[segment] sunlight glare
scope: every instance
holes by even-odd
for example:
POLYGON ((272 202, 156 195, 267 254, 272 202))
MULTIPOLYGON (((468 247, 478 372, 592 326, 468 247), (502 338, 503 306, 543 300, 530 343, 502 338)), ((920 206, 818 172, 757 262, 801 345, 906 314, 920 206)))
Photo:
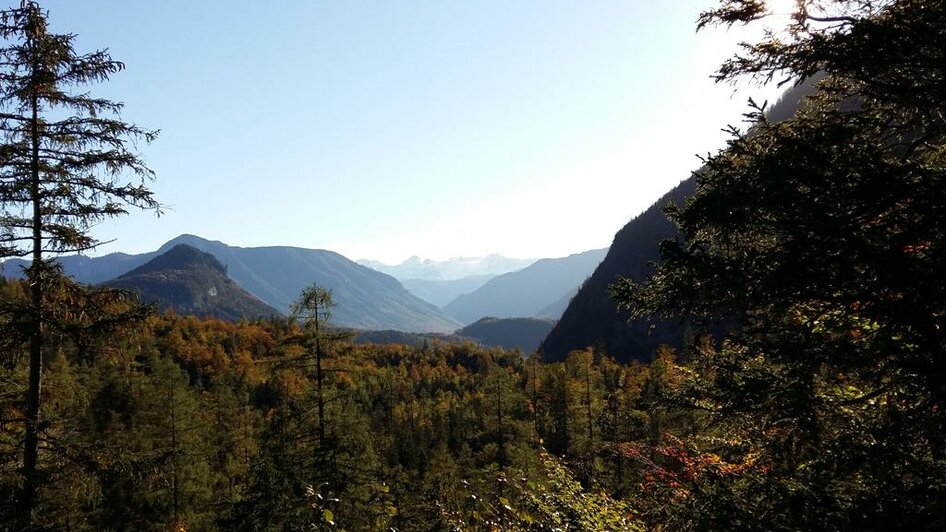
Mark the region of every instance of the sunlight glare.
POLYGON ((797 0, 766 0, 765 4, 770 14, 781 17, 786 16, 790 16, 794 11, 797 4, 797 0))

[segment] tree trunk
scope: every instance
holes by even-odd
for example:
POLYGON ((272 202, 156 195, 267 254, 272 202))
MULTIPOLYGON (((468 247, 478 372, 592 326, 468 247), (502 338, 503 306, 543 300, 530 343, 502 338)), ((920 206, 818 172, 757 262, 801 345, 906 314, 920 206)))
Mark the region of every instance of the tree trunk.
POLYGON ((317 398, 318 422, 318 445, 319 453, 322 453, 324 449, 325 437, 324 414, 323 380, 322 359, 322 355, 320 339, 320 331, 318 313, 318 307, 315 313, 315 323, 316 362, 317 398))
POLYGON ((23 493, 22 508, 24 523, 31 523, 37 485, 38 448, 40 415, 43 333, 43 318, 42 305, 43 301, 42 232, 42 211, 39 169, 39 135, 38 98, 34 91, 31 101, 32 113, 30 126, 31 144, 31 198, 33 206, 32 263, 28 277, 31 294, 30 348, 25 440, 24 444, 23 493))
POLYGON ((175 400, 174 387, 173 379, 169 379, 169 391, 171 426, 172 478, 172 500, 174 525, 177 526, 179 522, 179 483, 178 460, 178 453, 175 400))
POLYGON ((500 467, 504 468, 508 465, 505 446, 505 435, 503 427, 502 387, 501 379, 498 377, 496 381, 497 383, 497 415, 498 421, 497 423, 499 452, 498 461, 500 467))

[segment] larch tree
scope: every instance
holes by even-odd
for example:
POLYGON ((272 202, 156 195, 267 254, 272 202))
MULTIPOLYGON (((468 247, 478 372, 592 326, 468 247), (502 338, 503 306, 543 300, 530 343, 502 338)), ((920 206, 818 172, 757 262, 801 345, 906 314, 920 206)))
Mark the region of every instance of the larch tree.
POLYGON ((324 349, 330 339, 326 333, 331 315, 331 309, 335 306, 331 291, 318 285, 313 284, 302 291, 299 298, 292 306, 292 318, 300 321, 304 331, 303 342, 307 352, 306 360, 314 360, 316 389, 318 445, 319 451, 323 450, 326 438, 325 423, 325 369, 323 365, 325 357, 324 349))
POLYGON ((48 32, 48 14, 35 1, 22 1, 18 7, 0 11, 0 205, 0 257, 30 257, 31 264, 26 273, 31 293, 24 320, 29 348, 29 374, 26 398, 21 507, 24 523, 30 521, 38 485, 39 444, 42 430, 41 408, 44 328, 50 303, 45 288, 58 273, 52 258, 61 253, 87 251, 100 243, 89 232, 94 223, 126 213, 129 207, 158 210, 159 206, 145 183, 154 177, 136 151, 137 142, 151 142, 157 133, 123 122, 118 116, 123 104, 92 96, 82 88, 105 80, 125 67, 102 50, 80 55, 73 49, 74 34, 56 34, 48 32))

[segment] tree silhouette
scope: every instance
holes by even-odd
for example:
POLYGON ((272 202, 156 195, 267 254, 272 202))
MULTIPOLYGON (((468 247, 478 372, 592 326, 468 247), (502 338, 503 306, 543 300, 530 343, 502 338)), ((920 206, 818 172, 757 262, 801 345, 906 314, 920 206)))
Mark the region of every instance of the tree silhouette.
POLYGON ((126 213, 128 206, 155 210, 159 206, 143 183, 153 175, 134 150, 136 141, 150 142, 157 133, 125 123, 116 117, 123 104, 91 96, 77 88, 106 80, 125 66, 111 58, 105 50, 79 55, 73 48, 74 35, 48 33, 48 14, 34 1, 22 1, 20 6, 0 12, 0 35, 5 41, 0 58, 0 257, 32 257, 26 273, 30 287, 27 327, 29 331, 29 365, 23 469, 22 511, 24 526, 31 518, 37 486, 38 450, 41 428, 41 392, 44 327, 48 310, 45 289, 58 271, 49 260, 52 255, 91 249, 99 242, 88 233, 94 223, 126 213), (136 183, 124 178, 133 174, 136 183))
MULTIPOLYGON (((698 189, 685 206, 666 209, 684 238, 661 244, 662 262, 646 283, 620 282, 617 297, 636 315, 722 317, 737 323, 721 344, 697 347, 680 401, 707 414, 715 422, 716 452, 755 468, 692 489, 686 505, 703 528, 839 529, 936 528, 946 524, 941 479, 946 472, 943 407, 946 400, 946 291, 938 273, 945 270, 946 131, 944 127, 946 34, 946 2, 924 0, 802 2, 798 2, 786 29, 746 48, 718 70, 720 81, 744 76, 799 82, 826 71, 816 93, 791 120, 767 121, 763 105, 754 105, 747 116, 753 128, 747 136, 734 129, 732 141, 697 173, 698 189), (715 512, 697 513, 701 497, 708 497, 715 512)), ((700 25, 750 23, 764 14, 764 1, 728 0, 702 16, 700 25)))

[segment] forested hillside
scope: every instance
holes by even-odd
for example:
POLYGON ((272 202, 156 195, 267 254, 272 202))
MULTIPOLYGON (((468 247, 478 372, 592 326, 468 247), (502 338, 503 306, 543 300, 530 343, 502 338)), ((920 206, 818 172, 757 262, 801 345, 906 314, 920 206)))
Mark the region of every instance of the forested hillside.
POLYGON ((502 347, 508 349, 518 349, 527 355, 532 355, 552 326, 554 322, 532 318, 498 318, 488 317, 479 320, 457 331, 459 336, 472 338, 481 344, 488 347, 502 347))
POLYGON ((338 325, 363 329, 397 329, 412 332, 431 332, 448 333, 457 329, 457 323, 446 316, 436 307, 412 295, 394 278, 358 264, 335 252, 282 246, 250 247, 236 247, 190 235, 182 235, 162 246, 161 252, 182 242, 211 254, 227 266, 228 274, 244 288, 277 309, 287 312, 303 288, 315 282, 331 290, 339 307, 334 320, 338 325))

